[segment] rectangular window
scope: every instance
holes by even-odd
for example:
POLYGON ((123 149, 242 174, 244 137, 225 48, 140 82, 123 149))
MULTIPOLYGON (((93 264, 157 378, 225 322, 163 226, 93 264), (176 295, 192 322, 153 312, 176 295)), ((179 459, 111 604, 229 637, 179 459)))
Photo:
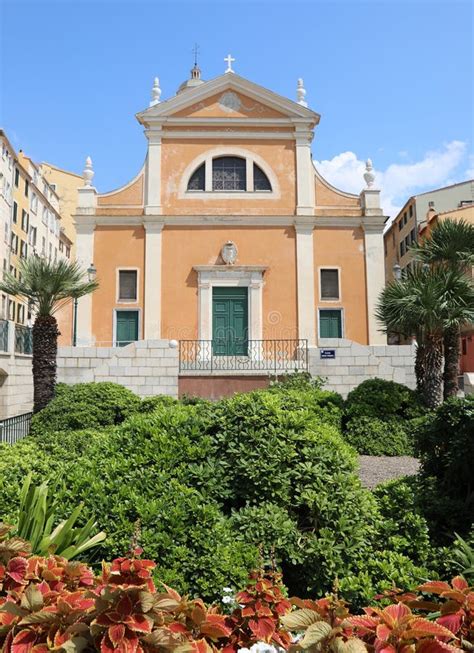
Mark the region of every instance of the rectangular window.
POLYGON ((17 321, 21 324, 25 323, 24 322, 24 310, 25 310, 23 305, 18 304, 17 309, 17 321))
POLYGON ((36 194, 34 193, 32 193, 30 203, 30 207, 31 211, 35 213, 37 212, 38 202, 38 198, 36 194))
POLYGON ((400 256, 403 257, 405 253, 405 244, 403 240, 400 244, 400 256))
POLYGON ((119 286, 118 301, 137 301, 137 270, 119 270, 119 286))
POLYGON ((319 309, 319 338, 343 338, 342 317, 342 309, 336 309, 332 310, 324 309, 319 309))
POLYGON ((22 213, 21 227, 23 231, 28 232, 29 222, 29 215, 23 208, 22 213))
POLYGON ((403 221, 401 218, 398 224, 399 231, 401 231, 403 227, 403 221))
POLYGON ((8 311, 9 315, 9 319, 14 321, 15 319, 15 303, 13 300, 9 300, 9 306, 8 311))
POLYGON ((11 244, 10 242, 11 248, 11 252, 16 255, 18 252, 18 237, 14 234, 12 232, 11 237, 11 244))
POLYGON ((13 205, 13 223, 17 224, 18 205, 14 200, 13 205))
POLYGON ((41 250, 42 256, 44 256, 46 255, 46 239, 43 235, 42 240, 42 252, 41 250))
POLYGON ((339 270, 335 269, 320 269, 320 285, 321 299, 326 300, 339 300, 340 296, 339 287, 339 270))
POLYGON ((21 240, 20 249, 20 257, 23 258, 27 258, 27 253, 28 247, 26 241, 21 240))
POLYGON ((25 188, 24 193, 27 198, 29 194, 29 184, 28 180, 25 179, 25 188))
POLYGON ((409 217, 411 218, 413 215, 413 206, 412 204, 409 208, 409 217))
POLYGON ((31 227, 30 225, 29 236, 29 244, 33 247, 37 246, 36 245, 37 239, 37 228, 35 227, 31 227))
POLYGON ((415 228, 413 228, 410 233, 410 235, 411 243, 417 242, 416 241, 416 232, 415 228))
POLYGON ((47 225, 48 223, 49 216, 48 215, 48 210, 45 206, 44 208, 43 206, 42 219, 43 224, 47 225))
POLYGON ((19 185, 19 169, 17 168, 15 168, 14 183, 17 188, 19 185))
POLYGON ((138 340, 138 335, 139 315, 138 311, 133 310, 133 311, 128 310, 126 311, 120 310, 122 311, 116 311, 115 317, 116 321, 115 328, 115 346, 125 346, 133 342, 138 340))
POLYGON ((410 235, 407 235, 405 238, 405 248, 407 251, 410 244, 410 235))

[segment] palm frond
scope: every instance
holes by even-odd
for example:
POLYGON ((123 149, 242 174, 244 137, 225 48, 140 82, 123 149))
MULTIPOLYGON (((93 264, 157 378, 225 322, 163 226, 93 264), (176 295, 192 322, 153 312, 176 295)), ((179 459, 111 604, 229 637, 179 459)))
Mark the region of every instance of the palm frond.
POLYGON ((19 297, 28 302, 37 312, 41 316, 53 315, 67 299, 80 297, 94 291, 98 286, 98 281, 88 281, 86 272, 78 263, 67 260, 51 261, 43 257, 33 256, 20 263, 18 279, 9 273, 5 274, 4 280, 0 284, 0 290, 11 295, 19 297))
POLYGON ((420 243, 415 243, 411 248, 417 260, 431 264, 444 264, 450 267, 459 267, 464 268, 474 265, 474 224, 468 222, 464 220, 458 221, 448 218, 439 222, 433 229, 429 237, 420 243))

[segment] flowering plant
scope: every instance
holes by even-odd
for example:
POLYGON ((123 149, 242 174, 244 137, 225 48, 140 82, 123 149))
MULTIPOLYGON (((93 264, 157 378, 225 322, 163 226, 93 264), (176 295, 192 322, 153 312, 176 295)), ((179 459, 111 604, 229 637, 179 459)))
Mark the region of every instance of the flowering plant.
POLYGON ((201 599, 182 596, 164 584, 158 590, 152 577, 156 563, 141 558, 142 550, 136 547, 128 555, 103 564, 100 574, 95 575, 87 565, 54 555, 44 556, 31 555, 29 544, 19 538, 8 537, 9 528, 0 524, 0 648, 3 653, 75 653, 99 651, 103 653, 234 653, 243 648, 261 652, 278 651, 320 653, 447 653, 461 650, 474 651, 474 591, 461 576, 449 583, 434 581, 420 585, 418 594, 393 590, 383 596, 392 602, 386 607, 365 607, 363 615, 351 615, 347 604, 335 595, 316 600, 286 599, 279 573, 258 571, 251 573, 248 586, 236 595, 237 606, 230 614, 223 614, 217 606, 206 606, 201 599), (437 599, 427 598, 425 594, 434 595, 437 599))

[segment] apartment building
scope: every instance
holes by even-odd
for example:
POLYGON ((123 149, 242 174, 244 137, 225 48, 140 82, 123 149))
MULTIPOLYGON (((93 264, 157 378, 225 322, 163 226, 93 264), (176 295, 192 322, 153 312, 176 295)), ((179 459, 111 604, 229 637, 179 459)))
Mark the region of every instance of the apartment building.
POLYGON ((429 219, 429 210, 433 214, 442 214, 474 204, 474 179, 463 182, 410 197, 384 234, 385 278, 387 283, 394 278, 394 266, 400 266, 402 271, 412 264, 412 256, 410 249, 410 245, 418 240, 420 233, 426 226, 429 219))
MULTIPOLYGON (((0 160, 0 268, 2 271, 9 270, 10 262, 10 240, 12 216, 13 205, 14 163, 16 156, 13 148, 3 130, 0 130, 1 155, 0 160)), ((0 319, 6 319, 8 316, 8 297, 4 294, 0 293, 0 319)))

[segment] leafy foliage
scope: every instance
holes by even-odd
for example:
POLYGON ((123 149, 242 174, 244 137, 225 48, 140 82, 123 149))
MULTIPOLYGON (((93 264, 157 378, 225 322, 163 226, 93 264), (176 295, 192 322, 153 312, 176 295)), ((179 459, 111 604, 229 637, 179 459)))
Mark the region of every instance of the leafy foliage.
POLYGON ((345 422, 357 417, 369 417, 390 422, 397 419, 407 420, 422 415, 425 411, 416 392, 404 385, 391 381, 376 378, 364 381, 351 391, 348 395, 345 406, 345 422))
POLYGON ((100 544, 107 536, 102 532, 92 535, 96 525, 93 517, 88 520, 81 529, 74 526, 83 508, 83 504, 78 505, 67 519, 56 525, 56 517, 55 504, 48 498, 48 483, 44 482, 36 487, 31 485, 31 473, 25 480, 20 495, 20 506, 18 524, 15 530, 17 536, 30 542, 33 552, 39 555, 46 555, 50 553, 55 553, 69 560, 100 544))
POLYGON ((118 384, 107 382, 69 385, 59 383, 56 387, 56 396, 43 410, 33 416, 31 427, 31 434, 36 435, 49 431, 67 431, 99 427, 121 423, 127 417, 141 408, 141 401, 133 392, 118 384))
POLYGON ((366 607, 363 615, 352 616, 346 603, 333 594, 317 600, 286 599, 279 574, 260 571, 252 573, 245 589, 236 595, 237 607, 230 615, 222 614, 217 606, 208 606, 199 598, 191 599, 162 584, 163 589, 158 591, 151 575, 156 566, 154 562, 139 557, 143 551, 135 546, 128 555, 103 564, 101 572, 96 575, 83 563, 71 563, 59 556, 44 557, 31 555, 28 543, 18 538, 8 539, 8 528, 0 528, 0 645, 5 653, 46 653, 50 650, 66 653, 79 653, 84 650, 105 653, 170 653, 186 651, 190 653, 232 653, 261 641, 292 653, 364 653, 374 651, 414 651, 418 653, 443 653, 462 649, 471 650, 474 643, 474 591, 461 576, 454 578, 450 584, 442 581, 425 582, 417 591, 440 598, 429 600, 419 594, 392 589, 384 594, 384 599, 393 602, 386 607, 366 607))
POLYGON ((413 455, 413 445, 409 430, 404 422, 400 420, 385 421, 376 418, 363 416, 354 418, 346 424, 344 432, 344 438, 351 445, 361 454, 376 456, 392 456, 413 455))

